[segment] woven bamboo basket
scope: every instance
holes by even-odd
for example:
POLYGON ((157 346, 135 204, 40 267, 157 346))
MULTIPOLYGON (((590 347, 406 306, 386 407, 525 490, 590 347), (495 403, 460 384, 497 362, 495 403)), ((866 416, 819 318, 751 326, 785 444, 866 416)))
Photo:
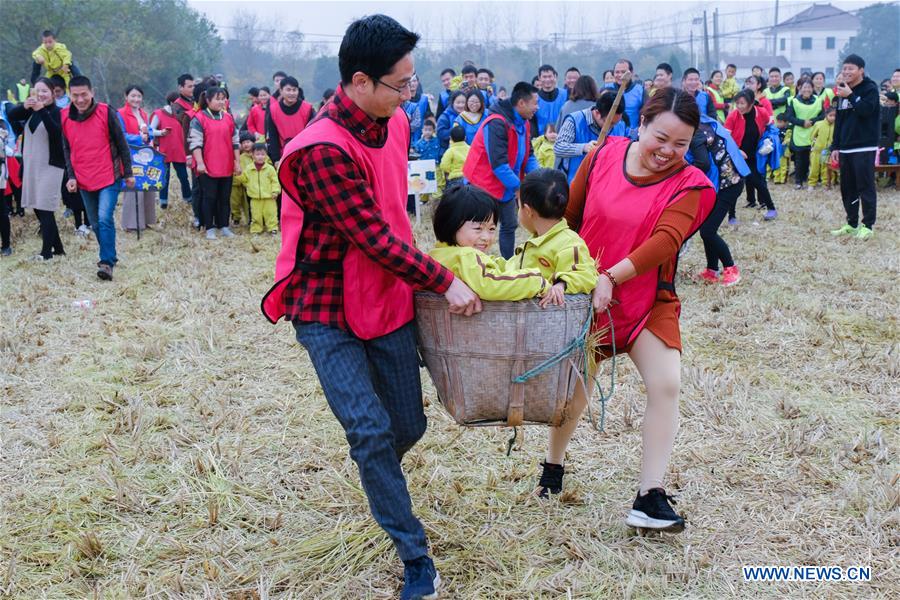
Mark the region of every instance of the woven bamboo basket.
POLYGON ((536 300, 513 302, 483 302, 483 311, 470 317, 451 314, 444 296, 420 291, 415 298, 416 318, 420 351, 436 388, 440 401, 457 423, 468 426, 516 426, 524 424, 547 424, 558 426, 567 420, 569 404, 577 387, 583 385, 581 371, 584 358, 582 344, 565 359, 523 383, 514 383, 514 379, 551 358, 583 334, 591 301, 588 295, 567 295, 565 306, 541 308, 536 300))

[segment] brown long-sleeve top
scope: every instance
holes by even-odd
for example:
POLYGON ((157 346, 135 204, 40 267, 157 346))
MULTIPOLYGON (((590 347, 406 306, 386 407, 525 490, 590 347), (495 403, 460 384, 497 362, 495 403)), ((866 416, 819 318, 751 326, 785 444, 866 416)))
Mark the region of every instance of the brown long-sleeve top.
MULTIPOLYGON (((666 281, 672 281, 674 277, 678 252, 694 220, 700 205, 700 191, 692 190, 687 192, 681 200, 664 209, 650 237, 627 256, 633 264, 638 275, 662 266, 660 277, 666 281)), ((676 294, 667 290, 658 290, 656 299, 645 327, 671 348, 682 350, 679 322, 680 302, 676 294)), ((578 232, 581 226, 586 202, 586 183, 595 150, 583 160, 571 185, 565 217, 571 228, 578 232)), ((643 185, 658 182, 684 166, 684 161, 661 173, 645 177, 628 176, 634 184, 643 185)), ((586 240, 589 247, 597 247, 591 240, 586 240)), ((620 351, 628 353, 631 349, 630 345, 620 351)))

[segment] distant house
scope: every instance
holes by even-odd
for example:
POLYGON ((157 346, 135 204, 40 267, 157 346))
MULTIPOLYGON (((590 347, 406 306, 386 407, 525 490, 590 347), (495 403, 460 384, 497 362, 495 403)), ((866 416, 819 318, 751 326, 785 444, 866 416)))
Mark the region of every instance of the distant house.
POLYGON ((839 66, 839 54, 846 44, 856 36, 860 28, 860 20, 854 15, 826 3, 816 4, 770 29, 768 33, 775 38, 775 52, 786 59, 795 75, 799 77, 803 73, 821 71, 825 73, 827 82, 833 82, 839 66))

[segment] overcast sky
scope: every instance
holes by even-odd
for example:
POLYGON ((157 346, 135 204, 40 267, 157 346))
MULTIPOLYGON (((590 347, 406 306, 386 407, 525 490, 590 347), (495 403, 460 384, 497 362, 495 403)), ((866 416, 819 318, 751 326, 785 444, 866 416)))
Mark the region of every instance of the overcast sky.
MULTIPOLYGON (((691 22, 694 17, 702 17, 703 10, 709 11, 711 28, 712 11, 717 7, 720 12, 720 27, 723 32, 770 25, 774 20, 775 1, 738 1, 698 2, 682 1, 626 2, 621 0, 613 2, 579 1, 557 2, 546 0, 538 2, 479 2, 475 0, 456 0, 452 2, 327 1, 266 0, 258 1, 189 0, 189 4, 205 14, 216 24, 225 40, 231 36, 236 15, 241 11, 254 13, 264 27, 280 31, 300 30, 308 44, 318 44, 323 52, 336 53, 341 36, 349 22, 362 15, 380 12, 390 15, 422 35, 424 46, 436 48, 465 36, 477 38, 487 32, 501 44, 510 39, 547 40, 564 36, 568 40, 605 38, 612 46, 683 40, 693 30, 695 36, 702 35, 702 24, 691 22)), ((779 22, 810 6, 810 2, 782 1, 779 5, 779 22)), ((729 40, 742 53, 755 43, 762 44, 762 33, 729 40)), ((870 2, 832 1, 833 5, 846 10, 858 9, 870 2)))

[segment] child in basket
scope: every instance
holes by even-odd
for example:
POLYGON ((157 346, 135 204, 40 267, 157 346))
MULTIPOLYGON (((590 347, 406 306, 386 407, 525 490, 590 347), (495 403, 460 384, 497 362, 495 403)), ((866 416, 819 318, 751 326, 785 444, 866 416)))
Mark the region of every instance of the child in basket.
POLYGON ((542 168, 528 174, 523 181, 519 191, 518 216, 520 224, 533 236, 516 248, 514 257, 507 261, 508 266, 515 269, 536 268, 553 285, 542 301, 542 305, 549 303, 560 305, 564 303, 564 294, 587 294, 592 292, 600 275, 585 243, 568 225, 563 217, 568 202, 569 188, 566 175, 557 169, 542 168))
POLYGON ((495 200, 478 187, 467 185, 457 185, 445 191, 435 211, 433 219, 437 245, 428 253, 459 277, 483 300, 496 301, 515 301, 546 295, 550 286, 539 270, 534 268, 517 270, 508 269, 504 259, 486 254, 494 242, 499 214, 499 209, 495 200))

